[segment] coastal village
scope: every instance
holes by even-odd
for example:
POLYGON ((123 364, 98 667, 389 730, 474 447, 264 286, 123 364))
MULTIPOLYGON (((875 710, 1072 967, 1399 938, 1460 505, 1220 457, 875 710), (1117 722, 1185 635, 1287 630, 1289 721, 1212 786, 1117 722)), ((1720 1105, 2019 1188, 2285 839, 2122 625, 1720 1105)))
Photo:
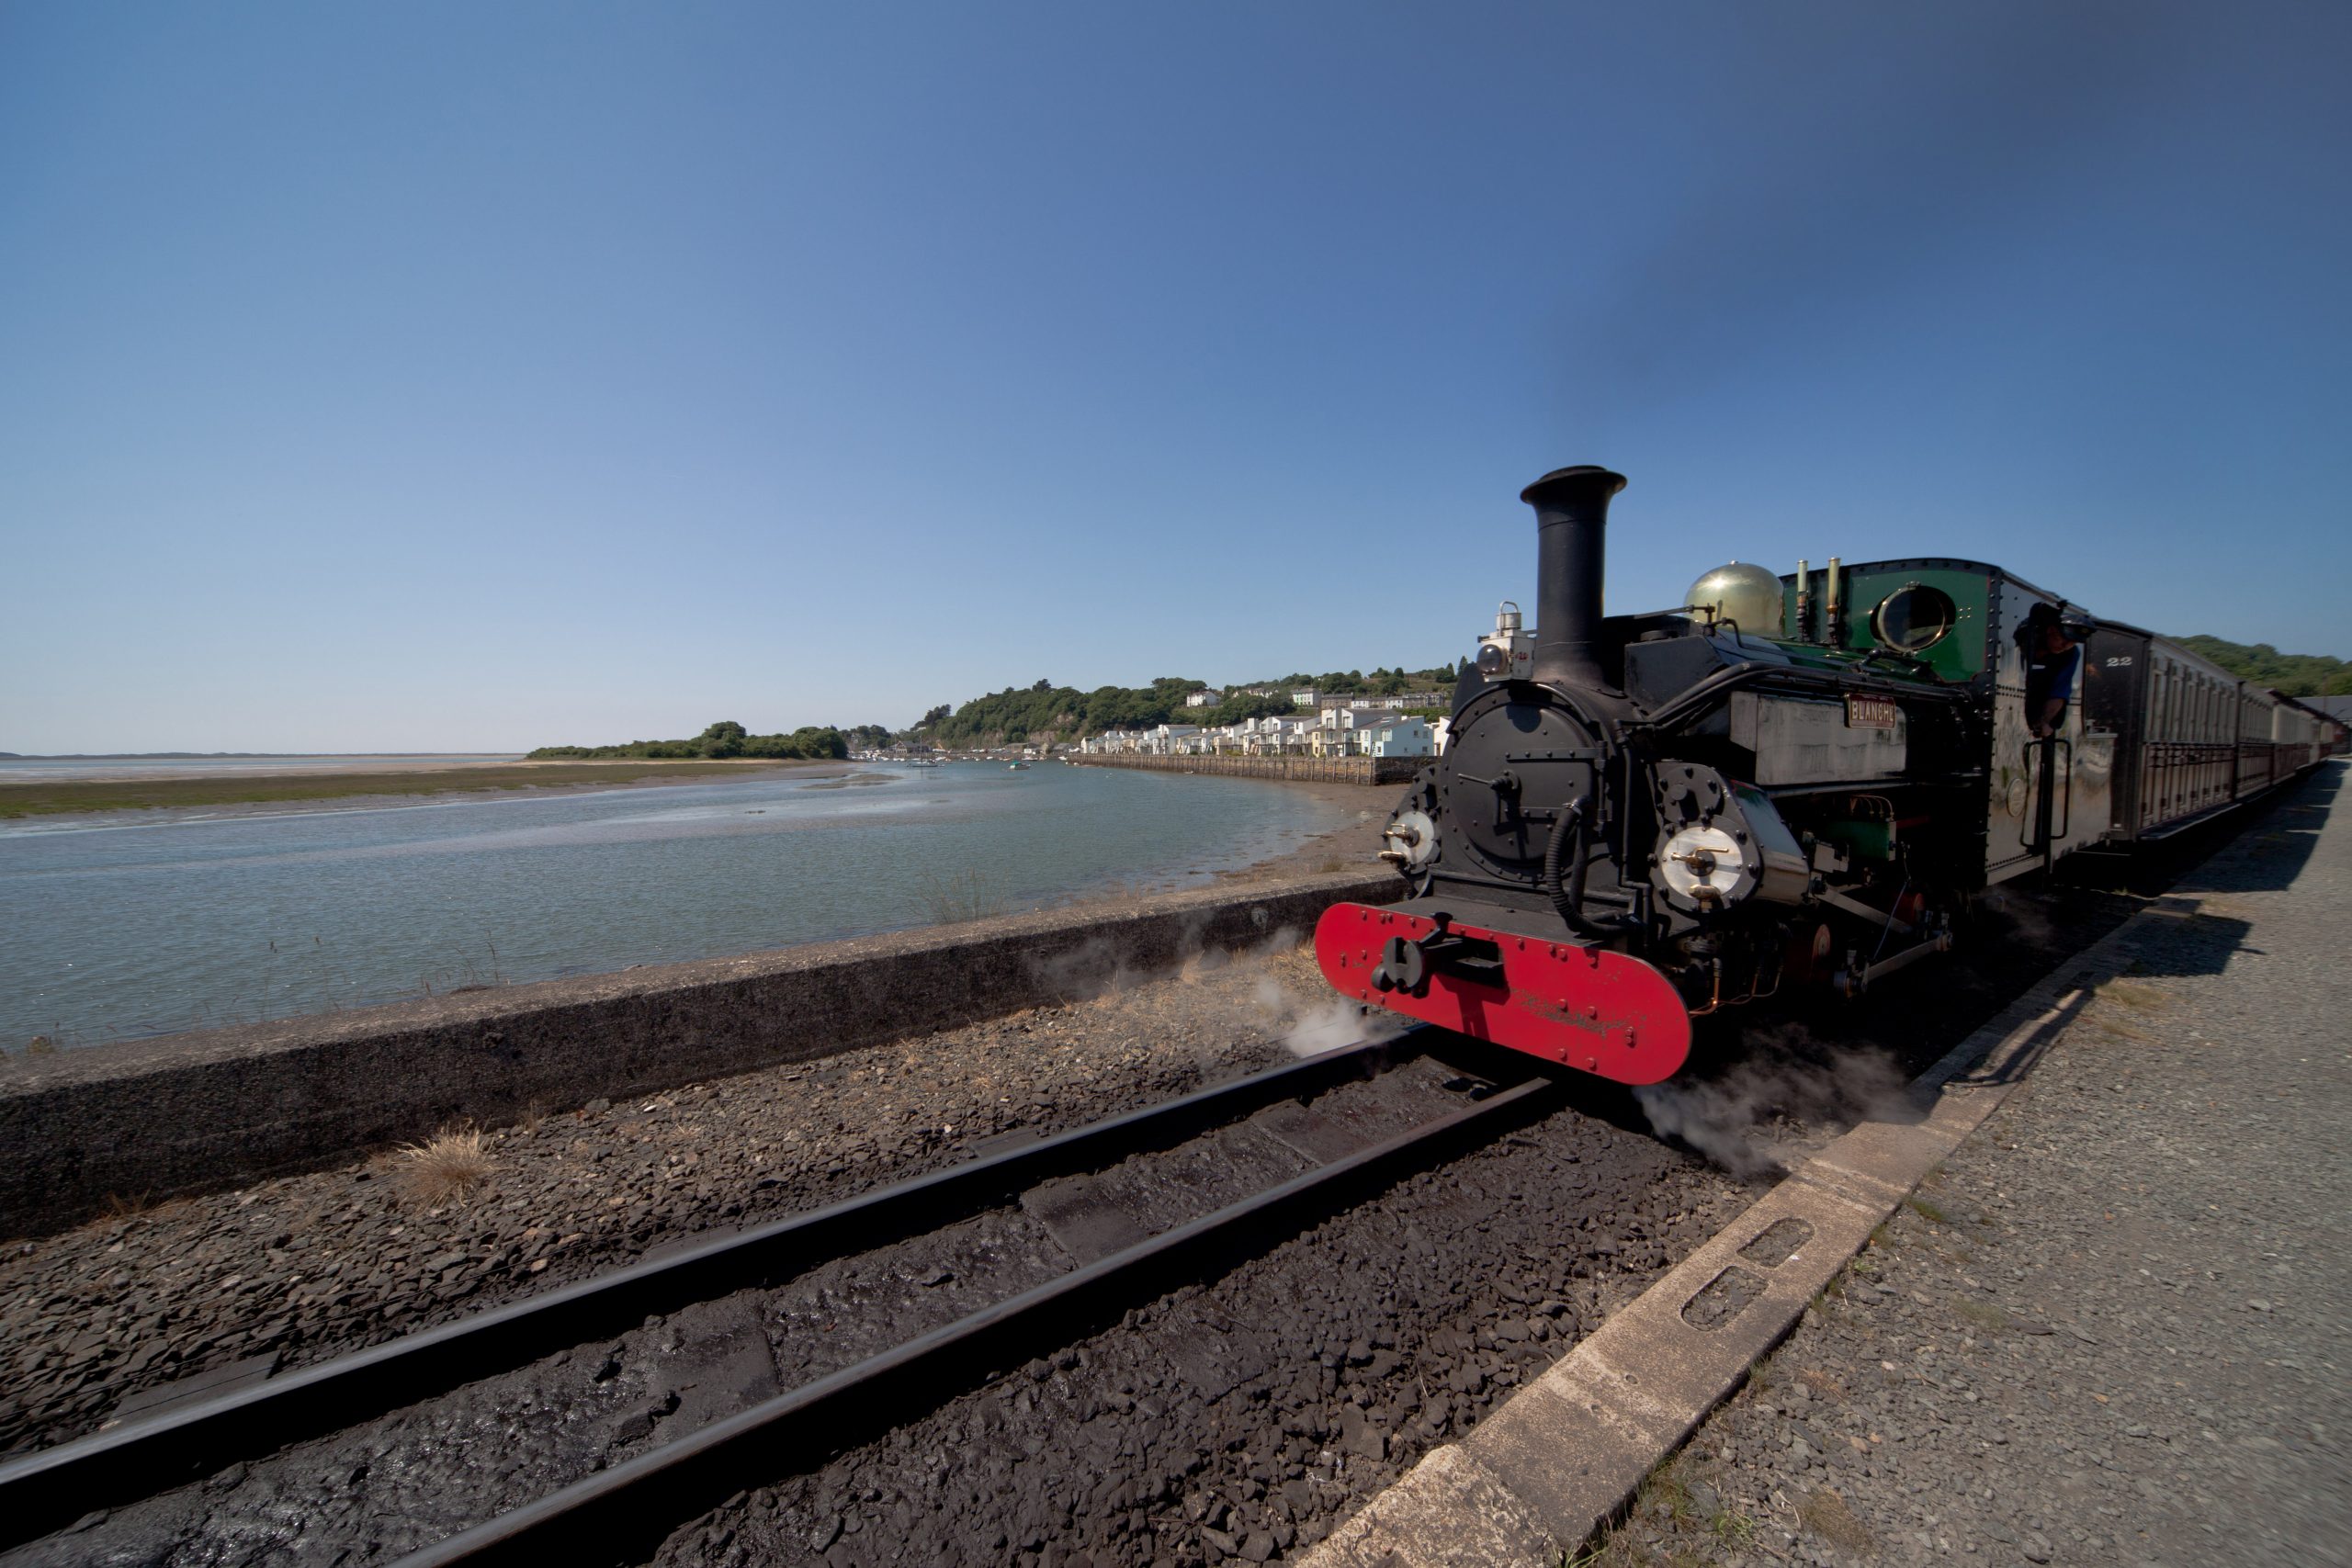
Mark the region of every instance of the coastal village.
MULTIPOLYGON (((1448 697, 1434 692, 1412 692, 1385 696, 1327 695, 1312 688, 1297 688, 1289 694, 1300 712, 1295 716, 1269 716, 1216 727, 1168 723, 1138 730, 1114 730, 1084 739, 1072 749, 1082 755, 1226 755, 1398 758, 1428 756, 1442 751, 1448 719, 1423 716, 1448 705, 1448 697)), ((1187 708, 1213 708, 1227 695, 1214 687, 1188 695, 1187 708)), ((1271 690, 1249 689, 1252 694, 1273 694, 1271 690)))
MULTIPOLYGON (((1221 756, 1398 759, 1434 756, 1445 750, 1451 694, 1416 690, 1388 694, 1327 694, 1312 686, 1285 690, 1295 710, 1292 715, 1267 715, 1222 725, 1169 722, 1132 729, 1115 728, 1075 741, 975 748, 935 748, 912 739, 854 755, 872 761, 908 761, 943 755, 1031 760, 1046 757, 1221 756)), ((1271 698, 1286 693, 1276 687, 1203 688, 1186 694, 1185 709, 1206 714, 1236 694, 1271 698)))

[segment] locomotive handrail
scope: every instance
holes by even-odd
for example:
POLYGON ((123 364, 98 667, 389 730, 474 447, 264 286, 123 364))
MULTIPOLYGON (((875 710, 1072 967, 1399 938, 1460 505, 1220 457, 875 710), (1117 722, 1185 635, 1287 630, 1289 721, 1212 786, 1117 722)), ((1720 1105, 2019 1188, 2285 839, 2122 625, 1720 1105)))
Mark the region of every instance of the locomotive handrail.
POLYGON ((2034 809, 2025 812, 2019 827, 2020 847, 2042 851, 2047 858, 2054 843, 2066 838, 2071 830, 2071 800, 2073 772, 2071 739, 2054 736, 2028 739, 2024 751, 2029 762, 2028 772, 2034 792, 2034 809), (2053 826, 2048 820, 2062 799, 2065 813, 2053 826), (2058 748, 2065 748, 2065 767, 2062 770, 2057 766, 2058 748), (2038 772, 2032 767, 2030 761, 2038 749, 2042 755, 2038 772), (2063 798, 2058 792, 2058 783, 2064 779, 2063 798))

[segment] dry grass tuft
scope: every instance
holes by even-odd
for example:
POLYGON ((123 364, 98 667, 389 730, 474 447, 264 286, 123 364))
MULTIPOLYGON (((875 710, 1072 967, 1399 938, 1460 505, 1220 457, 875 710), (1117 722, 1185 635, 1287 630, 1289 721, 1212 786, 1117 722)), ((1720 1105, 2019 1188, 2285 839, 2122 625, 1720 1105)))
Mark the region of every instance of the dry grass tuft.
POLYGON ((1979 1327, 1994 1330, 2005 1330, 2011 1326, 2011 1320, 2004 1310, 1991 1303, 1970 1301, 1962 1301, 1955 1303, 1954 1311, 1961 1318, 1979 1327))
POLYGON ((1854 1553, 1869 1552, 1877 1543, 1870 1530, 1837 1493, 1825 1488, 1809 1495, 1800 1506, 1800 1517, 1805 1528, 1833 1545, 1854 1553))
POLYGON ((1807 1367, 1795 1372, 1796 1381, 1802 1383, 1815 1394, 1826 1399, 1842 1399, 1848 1392, 1842 1382, 1829 1372, 1807 1367))
POLYGON ((2169 1004, 2169 998, 2158 988, 2143 983, 2118 978, 2098 988, 2097 1000, 2143 1011, 2162 1009, 2169 1004))
POLYGON ((467 1123, 444 1128, 424 1143, 400 1146, 394 1161, 394 1179, 403 1197, 413 1202, 434 1207, 463 1199, 490 1177, 496 1164, 488 1151, 482 1131, 467 1123))
POLYGON ((996 880, 973 867, 944 874, 925 874, 919 895, 933 924, 956 924, 1000 917, 1007 911, 1006 898, 996 880))
POLYGON ((1677 1527, 1689 1522, 1692 1515, 1693 1503, 1687 1486, 1678 1472, 1672 1459, 1653 1471, 1640 1489, 1634 1508, 1635 1514, 1648 1514, 1677 1527))
POLYGON ((1756 1523, 1745 1515, 1728 1507, 1718 1511, 1711 1521, 1710 1528, 1717 1538, 1728 1546, 1736 1549, 1746 1548, 1752 1542, 1756 1533, 1756 1523))

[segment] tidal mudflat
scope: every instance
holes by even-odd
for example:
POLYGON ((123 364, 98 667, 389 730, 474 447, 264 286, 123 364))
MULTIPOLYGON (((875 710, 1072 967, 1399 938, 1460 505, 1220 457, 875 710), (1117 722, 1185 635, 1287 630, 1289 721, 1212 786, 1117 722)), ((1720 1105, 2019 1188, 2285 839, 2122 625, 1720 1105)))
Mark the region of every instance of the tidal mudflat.
POLYGON ((388 757, 363 759, 72 759, 56 767, 33 766, 40 759, 0 769, 0 819, 119 811, 261 811, 311 803, 360 806, 455 792, 564 790, 658 784, 775 769, 839 773, 849 765, 784 761, 528 761, 515 758, 415 760, 388 757))

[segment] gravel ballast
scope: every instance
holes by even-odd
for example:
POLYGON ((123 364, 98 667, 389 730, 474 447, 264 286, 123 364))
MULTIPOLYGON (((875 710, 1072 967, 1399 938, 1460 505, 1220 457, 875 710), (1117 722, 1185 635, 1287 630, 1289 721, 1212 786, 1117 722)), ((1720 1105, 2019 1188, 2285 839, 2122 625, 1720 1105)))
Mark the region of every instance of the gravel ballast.
POLYGON ((888 1563, 1138 1564, 1269 1560, 1311 1544, 1428 1450, 1479 1417, 1745 1204, 1747 1196, 1730 1178, 1634 1130, 1568 1110, 1398 1186, 1204 1286, 1187 1288, 1131 1314, 1120 1326, 1036 1361, 809 1475, 786 1479, 678 1533, 658 1561, 668 1563, 878 1565, 888 1563))
POLYGON ((434 1201, 402 1156, 175 1202, 7 1247, 0 1262, 0 1337, 8 1374, 0 1392, 0 1453, 43 1446, 95 1429, 125 1396, 228 1363, 301 1365, 607 1268, 687 1235, 806 1211, 969 1156, 978 1143, 1017 1127, 1052 1132, 1155 1102, 1283 1059, 1358 1037, 1354 1019, 1329 996, 1303 949, 1233 959, 1204 953, 1179 976, 1129 985, 1092 999, 616 1104, 603 1101, 482 1135, 487 1178, 457 1201, 434 1201))
POLYGON ((2129 935, 2135 972, 2108 986, 2010 1099, 1865 1251, 1743 1393, 1715 1416, 1647 1490, 1599 1559, 1608 1564, 1920 1562, 2344 1565, 2352 1559, 2352 1173, 2341 1143, 2352 1100, 2341 932, 2352 890, 2352 825, 2328 813, 2343 767, 2338 763, 2160 903, 2129 935))
POLYGON ((250 1558, 258 1540, 301 1561, 388 1562, 740 1412, 1056 1279, 1099 1255, 1098 1243, 1119 1246, 1089 1223, 1109 1214, 1159 1231, 1299 1175, 1317 1162, 1290 1139, 1366 1145, 1456 1111, 1485 1082, 1430 1058, 1409 1058, 1370 1079, 1346 1078, 1316 1093, 1311 1116, 1290 1100, 1169 1148, 1136 1152, 1090 1177, 1055 1179, 1027 1190, 1020 1202, 816 1266, 780 1287, 752 1286, 649 1319, 610 1339, 581 1344, 453 1392, 235 1467, 226 1474, 122 1507, 7 1562, 215 1562, 250 1558))

